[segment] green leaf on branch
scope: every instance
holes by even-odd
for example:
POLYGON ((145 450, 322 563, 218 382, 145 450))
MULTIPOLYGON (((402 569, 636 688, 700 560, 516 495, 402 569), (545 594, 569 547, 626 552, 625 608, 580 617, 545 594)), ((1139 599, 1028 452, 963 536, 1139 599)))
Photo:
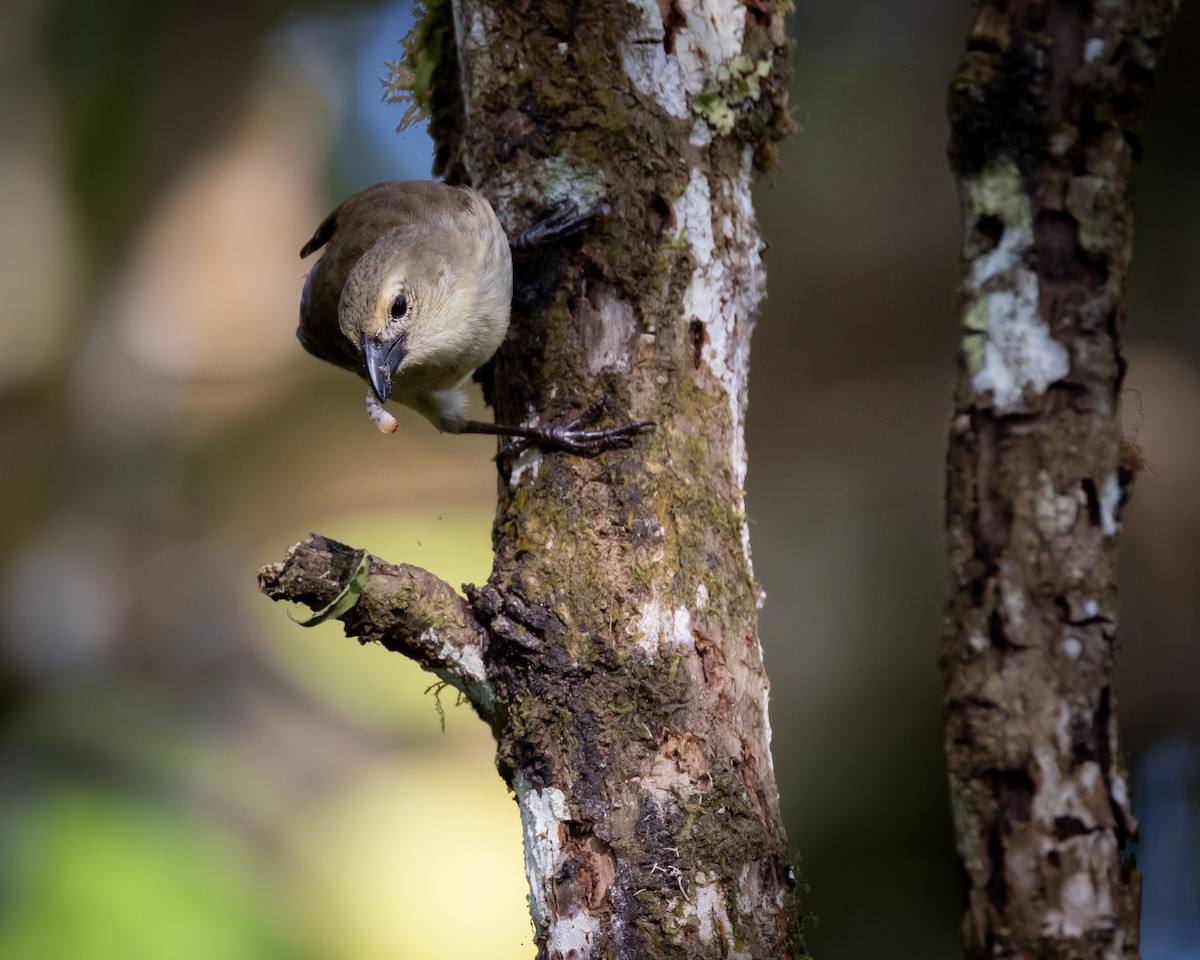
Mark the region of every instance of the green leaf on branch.
POLYGON ((331 619, 339 618, 352 609, 357 603, 368 579, 370 567, 370 555, 364 550, 361 558, 346 586, 332 602, 306 619, 298 619, 288 610, 288 617, 301 626, 312 627, 331 619))

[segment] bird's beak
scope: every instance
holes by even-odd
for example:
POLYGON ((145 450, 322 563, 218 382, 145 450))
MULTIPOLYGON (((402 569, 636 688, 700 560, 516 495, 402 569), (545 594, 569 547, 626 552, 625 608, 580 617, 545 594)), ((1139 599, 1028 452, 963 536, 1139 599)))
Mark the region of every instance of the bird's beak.
POLYGON ((368 380, 374 393, 381 403, 385 402, 389 397, 394 376, 406 354, 403 336, 392 340, 379 341, 366 334, 362 341, 362 356, 368 380))

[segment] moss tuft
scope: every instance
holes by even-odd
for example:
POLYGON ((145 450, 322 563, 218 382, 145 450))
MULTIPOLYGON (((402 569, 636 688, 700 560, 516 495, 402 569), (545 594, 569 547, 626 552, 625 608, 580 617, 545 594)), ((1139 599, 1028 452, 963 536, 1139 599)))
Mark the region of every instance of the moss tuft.
POLYGON ((403 55, 401 60, 386 63, 388 73, 382 80, 385 103, 402 105, 406 108, 396 128, 399 133, 432 115, 434 107, 433 96, 436 89, 445 86, 447 68, 453 74, 457 66, 448 62, 455 54, 451 0, 420 0, 414 5, 415 27, 402 41, 403 55))

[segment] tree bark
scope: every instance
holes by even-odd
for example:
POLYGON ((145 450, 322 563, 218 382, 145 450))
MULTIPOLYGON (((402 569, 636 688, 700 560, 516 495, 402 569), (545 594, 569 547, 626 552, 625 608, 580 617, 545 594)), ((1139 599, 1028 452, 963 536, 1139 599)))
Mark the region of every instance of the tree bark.
POLYGON ((1125 849, 1137 833, 1118 741, 1113 666, 1117 616, 1116 551, 1120 512, 1133 476, 1121 458, 1118 407, 1122 376, 1123 287, 1132 248, 1132 171, 1141 148, 1139 133, 1158 55, 1175 8, 1173 0, 1128 0, 1122 3, 995 0, 983 3, 950 92, 951 163, 959 182, 964 218, 960 372, 949 448, 947 517, 950 576, 943 658, 947 687, 946 746, 958 849, 966 891, 963 934, 968 957, 1131 958, 1139 953, 1140 877, 1125 849))
MULTIPOLYGON (((488 196, 511 236, 561 200, 612 208, 583 238, 551 250, 518 256, 512 328, 485 387, 502 422, 534 422, 573 416, 604 394, 612 419, 654 419, 658 428, 626 449, 585 458, 531 449, 500 465, 493 574, 464 601, 426 573, 372 559, 361 597, 342 618, 348 633, 411 655, 464 692, 495 733, 499 769, 519 803, 539 958, 792 957, 803 953, 795 868, 784 837, 769 746, 768 689, 756 627, 762 593, 753 578, 743 492, 746 463, 743 429, 751 326, 763 294, 762 246, 749 195, 752 174, 773 159, 773 143, 792 130, 785 106, 790 50, 783 23, 787 0, 636 0, 455 0, 452 27, 446 3, 430 3, 418 57, 442 49, 457 67, 460 97, 439 90, 432 99, 439 168, 450 180, 466 179, 488 196)), ((348 584, 356 551, 312 537, 260 575, 270 596, 324 607, 348 584)))

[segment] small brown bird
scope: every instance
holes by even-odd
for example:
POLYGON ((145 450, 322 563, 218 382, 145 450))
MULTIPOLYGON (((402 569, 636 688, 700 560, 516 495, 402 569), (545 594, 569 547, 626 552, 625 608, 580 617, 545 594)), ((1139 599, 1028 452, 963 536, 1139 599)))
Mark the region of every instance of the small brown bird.
MULTIPOLYGON (((396 421, 381 406, 389 398, 411 407, 444 432, 494 434, 522 438, 546 447, 584 453, 630 444, 635 433, 653 424, 641 421, 595 431, 580 429, 600 407, 569 423, 523 426, 478 422, 465 418, 466 397, 460 388, 476 369, 492 357, 503 341, 509 325, 513 278, 510 244, 490 204, 474 190, 430 181, 393 181, 377 184, 351 196, 329 214, 301 250, 302 258, 324 247, 324 253, 308 274, 301 298, 298 340, 314 356, 357 372, 368 381, 367 409, 380 429, 391 433, 396 421)), ((574 208, 559 211, 524 234, 518 246, 547 242, 579 231, 592 217, 574 215, 574 208)))

